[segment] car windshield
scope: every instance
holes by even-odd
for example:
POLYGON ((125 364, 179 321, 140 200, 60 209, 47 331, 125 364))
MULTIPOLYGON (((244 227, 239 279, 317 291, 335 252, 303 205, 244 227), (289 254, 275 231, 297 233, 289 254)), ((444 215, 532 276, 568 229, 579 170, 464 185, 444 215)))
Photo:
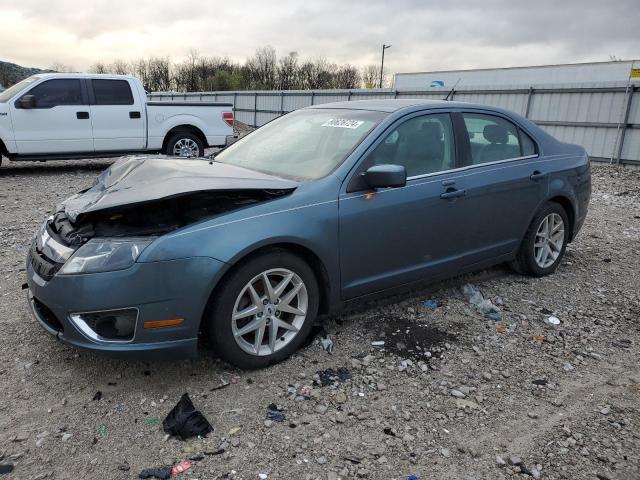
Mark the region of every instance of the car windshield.
POLYGON ((311 180, 323 177, 336 168, 362 141, 371 130, 387 115, 381 112, 341 109, 305 109, 290 113, 267 124, 229 147, 216 156, 215 160, 277 176, 302 180, 311 180))
POLYGON ((21 81, 5 90, 0 93, 0 102, 3 103, 7 102, 10 99, 17 93, 24 89, 37 79, 33 77, 29 77, 21 81))

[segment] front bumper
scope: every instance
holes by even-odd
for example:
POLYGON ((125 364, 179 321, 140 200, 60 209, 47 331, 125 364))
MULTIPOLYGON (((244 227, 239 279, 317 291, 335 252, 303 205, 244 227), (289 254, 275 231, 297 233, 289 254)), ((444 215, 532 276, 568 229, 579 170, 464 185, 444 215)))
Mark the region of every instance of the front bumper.
POLYGON ((147 263, 138 263, 125 270, 101 273, 72 275, 55 275, 47 282, 34 271, 31 262, 27 261, 28 304, 33 315, 45 330, 66 344, 119 357, 146 360, 185 358, 196 356, 200 323, 212 289, 223 274, 225 263, 208 257, 195 257, 185 259, 147 263), (102 311, 134 307, 139 311, 133 340, 127 341, 100 341, 90 338, 70 319, 73 313, 102 311), (178 319, 184 319, 183 323, 177 326, 148 329, 142 325, 147 321, 178 319))

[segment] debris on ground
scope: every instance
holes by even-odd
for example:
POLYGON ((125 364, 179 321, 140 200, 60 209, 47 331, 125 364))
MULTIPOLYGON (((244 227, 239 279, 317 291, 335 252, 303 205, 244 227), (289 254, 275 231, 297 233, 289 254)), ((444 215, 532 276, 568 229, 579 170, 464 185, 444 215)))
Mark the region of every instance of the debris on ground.
POLYGON ((372 341, 371 344, 372 346, 377 347, 382 347, 386 344, 385 343, 384 341, 372 341))
POLYGON ((280 423, 285 421, 286 417, 284 413, 282 408, 278 407, 275 403, 271 403, 267 408, 267 416, 266 414, 267 419, 280 423))
POLYGON ((215 386, 210 389, 210 391, 213 391, 220 390, 227 387, 232 384, 230 382, 226 382, 222 381, 223 382, 219 385, 215 386))
POLYGON ((559 319, 557 317, 553 316, 550 316, 545 319, 545 323, 546 323, 552 326, 556 326, 560 324, 561 323, 559 319))
POLYGON ((166 480, 170 478, 172 473, 172 467, 160 467, 156 468, 148 468, 141 471, 139 475, 139 479, 153 479, 153 478, 161 480, 166 480))
MULTIPOLYGON (((499 321, 502 319, 500 308, 489 299, 485 298, 478 287, 472 284, 467 284, 463 286, 463 293, 467 299, 468 302, 476 306, 477 310, 487 318, 495 321, 499 321)), ((500 303, 502 303, 502 299, 497 297, 500 303)))
POLYGON ((340 367, 336 370, 328 369, 321 371, 316 371, 317 379, 314 380, 318 385, 323 386, 333 385, 336 381, 337 382, 343 383, 352 378, 349 370, 345 367, 340 367))
POLYGON ((320 341, 322 347, 326 352, 330 354, 333 353, 333 349, 334 345, 333 341, 328 336, 321 338, 320 341))
POLYGON ((92 401, 97 401, 101 400, 102 396, 102 392, 101 391, 97 391, 93 397, 92 401))
POLYGON ((159 422, 159 418, 156 416, 150 416, 145 420, 145 424, 151 426, 155 425, 159 422))
POLYGON ((0 464, 0 475, 3 475, 11 473, 14 469, 14 465, 12 464, 0 464))
POLYGON ((172 436, 176 436, 183 440, 196 436, 202 436, 204 437, 214 429, 202 413, 197 410, 189 397, 188 393, 184 393, 179 401, 176 405, 169 413, 163 422, 164 431, 172 436))
POLYGON ((439 306, 438 302, 434 301, 436 300, 428 299, 430 300, 423 301, 422 304, 424 307, 432 311, 435 311, 439 306))
POLYGON ((192 464, 190 461, 185 460, 172 467, 171 472, 171 476, 176 476, 182 473, 191 468, 192 464))

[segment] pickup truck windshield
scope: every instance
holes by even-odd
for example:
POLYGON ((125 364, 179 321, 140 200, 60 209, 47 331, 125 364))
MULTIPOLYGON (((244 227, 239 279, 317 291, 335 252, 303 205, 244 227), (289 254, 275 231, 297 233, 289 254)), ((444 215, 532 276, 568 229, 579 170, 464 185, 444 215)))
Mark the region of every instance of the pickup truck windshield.
POLYGON ((235 165, 273 175, 295 179, 310 180, 321 178, 329 173, 344 160, 362 141, 366 136, 386 115, 380 112, 340 109, 306 109, 293 112, 269 123, 232 145, 216 156, 215 161, 235 165))
POLYGON ((5 90, 0 93, 0 103, 6 103, 10 99, 16 94, 25 88, 37 79, 30 77, 21 81, 5 90))

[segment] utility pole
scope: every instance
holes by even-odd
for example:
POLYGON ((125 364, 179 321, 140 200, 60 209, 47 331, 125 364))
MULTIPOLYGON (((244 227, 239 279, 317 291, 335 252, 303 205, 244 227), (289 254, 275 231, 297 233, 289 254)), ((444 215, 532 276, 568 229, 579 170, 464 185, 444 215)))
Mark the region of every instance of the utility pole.
POLYGON ((383 84, 383 80, 384 62, 385 50, 391 47, 393 45, 387 45, 383 44, 382 49, 382 57, 381 66, 380 77, 379 88, 382 88, 383 84))

